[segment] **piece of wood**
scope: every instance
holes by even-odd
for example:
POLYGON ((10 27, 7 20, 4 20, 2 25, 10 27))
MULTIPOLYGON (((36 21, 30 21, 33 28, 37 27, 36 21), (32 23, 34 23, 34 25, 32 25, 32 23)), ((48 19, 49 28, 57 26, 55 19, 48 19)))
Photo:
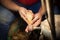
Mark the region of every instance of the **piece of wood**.
POLYGON ((32 12, 27 12, 27 17, 29 24, 31 24, 33 17, 32 12))

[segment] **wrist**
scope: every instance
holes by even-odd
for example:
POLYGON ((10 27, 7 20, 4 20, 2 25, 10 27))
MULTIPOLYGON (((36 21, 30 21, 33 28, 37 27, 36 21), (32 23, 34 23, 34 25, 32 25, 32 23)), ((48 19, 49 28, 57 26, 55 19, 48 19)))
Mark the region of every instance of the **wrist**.
POLYGON ((39 14, 41 18, 43 15, 41 12, 38 12, 38 16, 39 14))
POLYGON ((17 11, 19 11, 21 7, 19 5, 17 8, 17 11))

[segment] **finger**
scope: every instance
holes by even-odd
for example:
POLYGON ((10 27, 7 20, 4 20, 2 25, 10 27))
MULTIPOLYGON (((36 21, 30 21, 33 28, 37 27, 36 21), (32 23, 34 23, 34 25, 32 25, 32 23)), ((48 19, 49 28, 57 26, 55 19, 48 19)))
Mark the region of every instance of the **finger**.
POLYGON ((32 19, 32 24, 38 20, 39 19, 38 16, 35 16, 33 20, 32 19))
POLYGON ((28 32, 28 25, 25 30, 25 32, 29 33, 28 32))
POLYGON ((40 24, 41 20, 42 19, 37 20, 33 25, 33 27, 36 27, 40 24))
POLYGON ((26 18, 26 11, 21 11, 20 14, 23 14, 26 18))
POLYGON ((28 27, 28 31, 32 31, 33 29, 32 25, 29 25, 28 27))
POLYGON ((28 24, 28 21, 26 17, 20 12, 22 14, 20 14, 24 21, 28 24))
POLYGON ((29 32, 33 30, 33 29, 32 25, 28 25, 25 30, 27 32, 29 32))

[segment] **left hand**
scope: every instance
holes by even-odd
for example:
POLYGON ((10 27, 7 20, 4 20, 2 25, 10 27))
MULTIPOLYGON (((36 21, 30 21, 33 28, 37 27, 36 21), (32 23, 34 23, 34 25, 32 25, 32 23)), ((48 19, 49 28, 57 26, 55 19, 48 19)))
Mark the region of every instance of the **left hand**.
POLYGON ((40 13, 36 13, 33 20, 32 21, 32 25, 28 25, 25 30, 26 32, 34 30, 33 27, 37 27, 41 22, 42 15, 41 17, 40 13))
POLYGON ((41 23, 42 15, 40 13, 36 13, 33 20, 32 21, 33 26, 36 27, 41 23))

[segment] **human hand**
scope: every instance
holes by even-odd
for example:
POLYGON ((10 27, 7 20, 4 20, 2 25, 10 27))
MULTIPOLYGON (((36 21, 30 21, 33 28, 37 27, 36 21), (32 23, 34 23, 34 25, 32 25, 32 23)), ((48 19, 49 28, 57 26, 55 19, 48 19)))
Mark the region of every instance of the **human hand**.
POLYGON ((27 32, 27 33, 33 30, 32 25, 27 25, 26 30, 25 28, 25 32, 27 32))
POLYGON ((21 17, 24 21, 28 23, 26 16, 27 9, 23 7, 19 7, 21 8, 18 10, 21 17))
POLYGON ((37 27, 41 22, 42 16, 40 13, 36 13, 33 20, 32 19, 32 23, 33 27, 37 27))
POLYGON ((25 30, 27 32, 34 30, 41 22, 42 15, 41 17, 39 13, 36 14, 35 15, 33 21, 32 19, 32 24, 27 26, 25 30))
POLYGON ((32 19, 33 16, 33 12, 31 10, 27 10, 26 8, 23 7, 20 7, 20 9, 19 9, 19 13, 22 19, 23 18, 23 19, 27 24, 30 24, 29 19, 31 18, 32 19), (29 16, 29 15, 31 15, 29 16), (30 17, 31 16, 31 17, 30 17))

